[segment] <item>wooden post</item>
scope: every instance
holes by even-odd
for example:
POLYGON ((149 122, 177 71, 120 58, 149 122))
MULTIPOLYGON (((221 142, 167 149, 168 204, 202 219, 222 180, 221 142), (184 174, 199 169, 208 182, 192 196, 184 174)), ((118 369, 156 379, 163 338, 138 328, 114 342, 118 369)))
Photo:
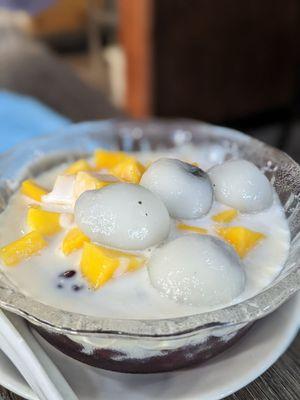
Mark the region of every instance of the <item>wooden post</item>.
POLYGON ((147 117, 152 114, 152 43, 152 22, 153 0, 118 0, 119 24, 120 41, 124 50, 126 59, 126 94, 125 111, 134 117, 139 118, 147 117))

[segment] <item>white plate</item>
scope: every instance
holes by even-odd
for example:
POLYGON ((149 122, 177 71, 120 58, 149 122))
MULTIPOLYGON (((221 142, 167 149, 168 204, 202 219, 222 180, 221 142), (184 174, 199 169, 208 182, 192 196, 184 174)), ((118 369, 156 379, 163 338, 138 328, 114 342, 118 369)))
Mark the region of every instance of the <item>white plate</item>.
MULTIPOLYGON (((98 370, 75 361, 56 350, 40 338, 40 342, 64 375, 78 396, 80 400, 113 400, 117 398, 136 400, 144 400, 156 398, 174 400, 217 400, 227 396, 243 387, 255 379, 274 363, 287 348, 299 330, 299 316, 300 294, 293 298, 273 314, 255 324, 246 336, 230 349, 202 366, 170 373, 143 375, 134 375, 98 370)), ((0 351, 0 384, 27 399, 38 400, 26 383, 6 357, 0 351)))

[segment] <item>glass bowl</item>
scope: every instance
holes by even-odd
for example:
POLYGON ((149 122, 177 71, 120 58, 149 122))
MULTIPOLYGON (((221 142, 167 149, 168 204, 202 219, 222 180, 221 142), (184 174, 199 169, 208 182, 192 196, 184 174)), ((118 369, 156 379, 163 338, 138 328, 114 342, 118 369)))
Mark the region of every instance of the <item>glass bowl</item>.
POLYGON ((134 150, 167 149, 189 143, 201 144, 208 143, 216 148, 221 146, 226 152, 225 159, 242 158, 250 160, 263 170, 275 188, 285 209, 291 233, 291 246, 288 258, 280 275, 265 289, 253 297, 234 305, 219 310, 176 318, 162 319, 155 320, 100 318, 64 311, 42 303, 33 298, 26 296, 8 280, 3 270, 0 274, 0 306, 25 318, 47 340, 63 352, 81 361, 97 367, 124 372, 137 372, 141 373, 173 370, 206 360, 227 348, 246 332, 255 321, 274 311, 294 293, 300 288, 300 273, 299 264, 300 252, 299 239, 300 217, 300 166, 288 156, 278 150, 236 131, 190 120, 153 120, 145 121, 125 120, 110 120, 99 122, 80 123, 66 128, 52 136, 40 137, 19 145, 0 157, 0 213, 4 210, 10 197, 18 188, 22 180, 37 175, 48 168, 65 161, 70 161, 89 154, 96 148, 119 149, 126 151, 134 150))

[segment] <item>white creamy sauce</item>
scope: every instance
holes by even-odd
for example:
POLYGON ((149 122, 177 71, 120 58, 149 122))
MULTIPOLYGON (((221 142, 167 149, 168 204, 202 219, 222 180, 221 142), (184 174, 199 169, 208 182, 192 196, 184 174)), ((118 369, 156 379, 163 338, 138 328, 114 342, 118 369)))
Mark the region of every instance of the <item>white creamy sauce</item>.
MULTIPOLYGON (((134 272, 126 273, 111 280, 96 291, 89 290, 86 281, 81 277, 79 264, 80 260, 81 249, 65 257, 61 251, 61 243, 67 231, 63 228, 60 233, 47 239, 49 246, 42 250, 41 254, 35 256, 14 267, 0 266, 3 271, 22 292, 42 302, 64 310, 101 317, 118 318, 152 319, 188 315, 212 309, 191 306, 177 303, 162 296, 150 283, 146 265, 134 272), (67 270, 77 270, 76 276, 68 279, 59 278, 59 274, 67 270), (82 289, 78 291, 71 290, 73 285, 83 285, 82 289), (60 282, 64 288, 56 287, 60 282)), ((290 242, 290 235, 288 225, 278 198, 275 193, 273 205, 265 211, 255 214, 241 214, 228 225, 237 226, 244 226, 248 228, 265 234, 266 238, 243 259, 247 279, 245 291, 234 302, 253 296, 273 281, 282 268, 288 254, 290 242)), ((0 216, 0 247, 17 239, 29 231, 26 225, 26 209, 27 205, 24 197, 17 192, 11 199, 7 208, 0 216)), ((198 148, 188 145, 172 152, 148 153, 135 154, 142 162, 147 163, 163 156, 176 157, 185 161, 198 162, 200 167, 205 170, 216 164, 224 161, 224 152, 221 147, 215 145, 198 148)), ((181 221, 187 224, 206 228, 211 235, 216 235, 215 230, 216 224, 211 220, 211 216, 229 208, 215 201, 209 213, 204 217, 194 220, 181 221)), ((36 181, 51 189, 59 171, 64 169, 65 165, 41 175, 36 181)), ((177 231, 174 219, 170 234, 167 241, 185 234, 184 231, 177 231)), ((73 226, 68 217, 62 217, 65 226, 69 225, 68 229, 73 226)), ((147 249, 141 253, 148 257, 154 249, 147 249)))

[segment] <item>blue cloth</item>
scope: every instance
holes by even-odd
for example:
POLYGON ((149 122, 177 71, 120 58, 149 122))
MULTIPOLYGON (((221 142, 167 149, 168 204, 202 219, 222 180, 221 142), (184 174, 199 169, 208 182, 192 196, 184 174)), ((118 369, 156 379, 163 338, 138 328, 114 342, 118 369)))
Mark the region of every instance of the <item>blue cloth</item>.
POLYGON ((14 10, 22 10, 27 12, 31 14, 36 14, 47 8, 53 3, 57 1, 58 0, 0 0, 0 7, 6 8, 14 10))
POLYGON ((35 99, 5 91, 0 91, 0 152, 4 151, 26 139, 43 134, 51 134, 58 130, 62 127, 68 125, 71 121, 52 110, 35 99))

